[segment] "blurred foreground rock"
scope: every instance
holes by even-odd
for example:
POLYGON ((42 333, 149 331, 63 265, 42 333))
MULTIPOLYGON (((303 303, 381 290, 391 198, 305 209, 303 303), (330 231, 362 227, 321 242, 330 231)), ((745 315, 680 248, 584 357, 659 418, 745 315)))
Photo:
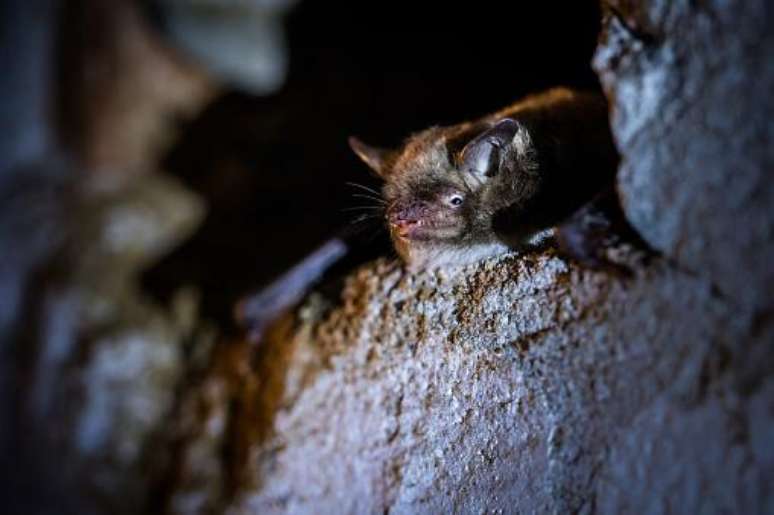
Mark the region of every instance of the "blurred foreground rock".
MULTIPOLYGON (((150 298, 141 288, 141 273, 191 235, 205 215, 202 199, 157 169, 181 121, 193 117, 217 93, 219 81, 190 56, 171 46, 144 11, 145 3, 130 0, 14 1, 3 3, 3 38, 15 52, 4 53, 14 79, 2 88, 6 92, 3 125, 17 139, 4 146, 0 174, 0 245, 4 249, 0 270, 1 318, 0 403, 2 408, 0 502, 8 513, 140 513, 151 509, 169 470, 171 437, 166 425, 188 380, 206 362, 214 337, 213 328, 198 318, 198 291, 181 288, 168 306, 150 298)), ((275 56, 284 70, 284 48, 278 40, 265 61, 275 56)), ((265 25, 281 23, 274 9, 267 9, 265 25)), ((274 76, 261 92, 277 86, 283 77, 274 76)), ((255 81, 262 70, 252 70, 255 81)))
POLYGON ((273 94, 284 82, 289 67, 282 18, 297 0, 239 0, 233 1, 211 0, 153 0, 163 18, 163 25, 174 44, 205 66, 211 73, 225 81, 255 94, 273 94))
POLYGON ((39 281, 46 286, 28 296, 35 330, 23 333, 17 353, 20 357, 19 436, 31 475, 46 471, 52 455, 56 456, 57 474, 45 474, 46 489, 61 502, 63 512, 140 512, 148 501, 150 484, 148 475, 164 466, 160 426, 174 407, 176 392, 190 366, 190 347, 195 345, 202 353, 213 338, 197 320, 195 292, 180 291, 175 304, 169 308, 158 305, 142 293, 137 283, 140 271, 192 232, 204 213, 198 199, 173 181, 157 176, 140 177, 114 193, 103 193, 84 198, 68 214, 69 221, 56 258, 39 281))

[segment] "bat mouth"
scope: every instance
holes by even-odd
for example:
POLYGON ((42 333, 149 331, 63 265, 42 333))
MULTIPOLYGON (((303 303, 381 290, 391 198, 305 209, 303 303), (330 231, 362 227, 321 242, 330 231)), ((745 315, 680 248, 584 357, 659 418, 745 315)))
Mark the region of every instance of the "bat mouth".
POLYGON ((396 236, 403 239, 411 239, 412 234, 416 232, 424 224, 419 220, 401 220, 399 221, 391 222, 390 225, 391 232, 396 236))
POLYGON ((409 240, 417 241, 437 239, 442 238, 449 233, 454 232, 455 225, 446 223, 437 223, 427 220, 399 220, 390 223, 390 231, 393 237, 404 241, 409 240))

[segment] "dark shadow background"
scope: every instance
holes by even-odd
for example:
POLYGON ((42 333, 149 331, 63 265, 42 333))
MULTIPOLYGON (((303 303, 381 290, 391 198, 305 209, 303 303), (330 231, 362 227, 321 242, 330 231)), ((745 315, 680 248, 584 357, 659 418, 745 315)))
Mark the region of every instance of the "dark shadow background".
MULTIPOLYGON (((347 147, 347 136, 354 134, 374 145, 396 145, 409 134, 435 124, 452 124, 499 109, 527 93, 556 85, 599 88, 589 64, 599 29, 599 13, 596 0, 568 2, 521 2, 517 9, 503 9, 501 2, 473 2, 454 7, 407 1, 356 4, 334 10, 324 2, 302 1, 289 16, 290 74, 279 94, 258 98, 234 92, 224 96, 184 131, 183 138, 166 159, 165 167, 206 198, 210 209, 208 218, 195 236, 146 275, 145 285, 162 300, 182 284, 196 284, 202 289, 204 315, 228 326, 235 300, 273 278, 353 219, 357 213, 341 210, 363 204, 347 181, 379 187, 347 147)), ((390 251, 384 230, 379 237, 347 260, 346 267, 390 251)), ((380 230, 381 224, 375 221, 372 231, 380 230)))

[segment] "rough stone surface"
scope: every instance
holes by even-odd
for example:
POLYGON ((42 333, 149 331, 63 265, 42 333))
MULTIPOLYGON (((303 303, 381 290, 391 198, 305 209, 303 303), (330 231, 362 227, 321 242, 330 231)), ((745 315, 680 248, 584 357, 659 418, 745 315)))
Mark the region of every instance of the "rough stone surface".
POLYGON ((722 0, 701 2, 659 1, 637 2, 617 0, 621 19, 609 22, 593 62, 613 105, 612 128, 624 161, 619 172, 619 189, 628 217, 650 244, 674 258, 678 263, 706 277, 740 302, 771 309, 774 284, 774 209, 774 186, 772 182, 774 121, 769 93, 774 89, 774 34, 769 27, 774 19, 770 2, 755 0, 733 6, 722 0))
MULTIPOLYGON (((221 497, 219 507, 230 513, 469 513, 596 512, 659 511, 720 513, 725 510, 761 513, 773 494, 765 488, 772 466, 770 444, 754 443, 749 418, 762 401, 738 390, 752 378, 738 372, 750 366, 735 343, 749 337, 750 321, 737 319, 726 299, 715 294, 709 283, 656 261, 626 281, 575 268, 549 252, 531 256, 509 256, 454 271, 409 275, 393 262, 379 261, 351 276, 339 302, 333 308, 314 296, 301 309, 297 320, 277 328, 252 373, 262 387, 240 391, 233 423, 247 439, 236 448, 241 455, 230 496, 221 497), (669 318, 679 312, 680 324, 669 318), (722 486, 708 487, 722 478, 722 486)), ((771 360, 756 365, 755 378, 773 370, 771 360)), ((216 372, 200 395, 209 396, 214 384, 224 384, 216 372)), ((748 345, 766 346, 772 334, 761 334, 748 345)), ((769 431, 770 413, 754 423, 769 431)), ((210 438, 205 430, 194 442, 210 438)))

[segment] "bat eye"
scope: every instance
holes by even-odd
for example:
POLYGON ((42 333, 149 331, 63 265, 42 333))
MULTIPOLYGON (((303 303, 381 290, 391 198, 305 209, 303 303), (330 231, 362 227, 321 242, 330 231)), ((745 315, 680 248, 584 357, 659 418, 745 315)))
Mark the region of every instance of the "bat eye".
POLYGON ((452 206, 453 207, 459 207, 463 202, 463 198, 461 195, 457 194, 452 194, 454 195, 449 196, 447 200, 448 204, 452 206))

